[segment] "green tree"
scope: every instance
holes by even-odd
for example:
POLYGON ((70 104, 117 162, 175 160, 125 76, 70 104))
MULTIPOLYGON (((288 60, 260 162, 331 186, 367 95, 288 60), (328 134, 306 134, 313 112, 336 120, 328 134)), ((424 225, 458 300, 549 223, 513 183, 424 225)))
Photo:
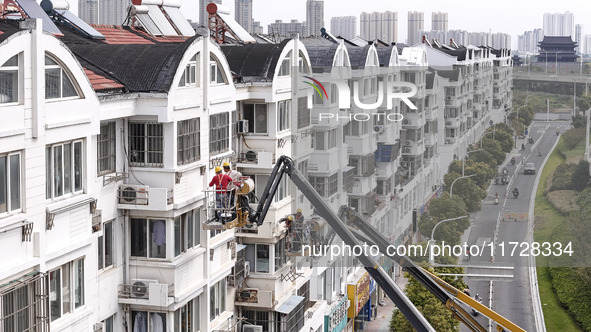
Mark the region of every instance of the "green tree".
MULTIPOLYGON (((459 321, 455 319, 449 310, 432 294, 421 284, 413 278, 409 278, 409 281, 405 289, 405 293, 410 300, 425 317, 436 331, 459 331, 459 321)), ((394 313, 390 323, 390 331, 401 332, 399 331, 410 332, 414 330, 406 318, 397 309, 394 313)), ((442 279, 461 291, 467 287, 461 278, 443 276, 442 279)), ((463 273, 463 268, 452 268, 444 267, 430 272, 439 273, 463 273)), ((408 278, 408 274, 404 274, 408 278)))
POLYGON ((577 166, 577 167, 573 173, 571 178, 572 188, 578 191, 581 191, 588 187, 589 182, 590 178, 589 169, 589 162, 585 160, 581 160, 577 166))
MULTIPOLYGON (((462 199, 466 205, 467 211, 472 212, 479 211, 481 208, 481 201, 486 195, 486 191, 481 188, 473 181, 469 178, 465 178, 459 180, 454 183, 452 195, 456 195, 462 199)), ((459 173, 453 172, 449 172, 444 176, 444 180, 446 191, 450 188, 453 181, 461 176, 459 173)))
POLYGON ((580 111, 584 114, 590 107, 591 109, 591 97, 590 95, 586 95, 578 98, 577 103, 577 105, 580 111))
MULTIPOLYGON (((442 220, 459 217, 467 215, 466 206, 463 200, 451 199, 447 193, 443 193, 442 197, 431 200, 427 213, 422 214, 419 224, 419 230, 422 235, 426 237, 431 237, 431 233, 436 224, 442 220)), ((469 218, 463 218, 457 220, 445 222, 437 226, 434 237, 438 241, 444 241, 447 243, 458 244, 463 233, 470 226, 469 218)))
POLYGON ((585 116, 581 114, 576 114, 578 115, 573 116, 571 120, 574 128, 582 128, 586 127, 586 123, 587 121, 585 116))
POLYGON ((489 152, 485 150, 481 150, 470 154, 470 159, 478 163, 483 163, 487 164, 491 168, 495 169, 497 165, 496 161, 493 156, 489 152))
MULTIPOLYGON (((588 224, 591 220, 591 188, 587 188, 580 193, 577 199, 577 204, 579 207, 580 217, 581 221, 588 224)), ((587 228, 589 228, 588 225, 587 228)))
POLYGON ((479 162, 474 162, 470 161, 472 162, 467 163, 465 167, 465 175, 478 174, 470 178, 473 181, 482 189, 486 189, 490 183, 490 179, 494 178, 497 174, 496 167, 494 168, 490 167, 488 164, 479 162))
POLYGON ((501 145, 498 141, 490 139, 484 139, 482 142, 482 146, 485 151, 489 153, 496 162, 496 165, 500 165, 505 159, 505 152, 503 152, 501 145))

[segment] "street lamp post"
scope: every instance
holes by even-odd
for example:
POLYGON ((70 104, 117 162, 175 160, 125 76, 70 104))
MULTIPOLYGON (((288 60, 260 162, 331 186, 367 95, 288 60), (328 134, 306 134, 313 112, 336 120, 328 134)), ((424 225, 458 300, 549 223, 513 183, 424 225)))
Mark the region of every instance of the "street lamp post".
POLYGON ((475 149, 477 150, 472 150, 467 152, 464 156, 462 160, 462 176, 464 176, 464 167, 465 161, 468 155, 468 154, 479 151, 484 150, 482 149, 475 149))
POLYGON ((473 174, 466 176, 462 176, 455 179, 452 183, 450 187, 450 198, 454 197, 452 196, 453 194, 452 195, 453 186, 455 182, 461 179, 467 178, 477 175, 476 173, 474 174, 473 174))
POLYGON ((435 242, 434 237, 434 233, 436 228, 442 223, 448 221, 458 220, 459 219, 466 218, 469 216, 465 215, 467 216, 462 216, 453 218, 445 219, 440 221, 433 227, 430 240, 428 242, 432 244, 428 247, 430 248, 429 253, 430 253, 429 258, 430 264, 433 265, 434 259, 434 257, 432 249, 433 243, 435 242))

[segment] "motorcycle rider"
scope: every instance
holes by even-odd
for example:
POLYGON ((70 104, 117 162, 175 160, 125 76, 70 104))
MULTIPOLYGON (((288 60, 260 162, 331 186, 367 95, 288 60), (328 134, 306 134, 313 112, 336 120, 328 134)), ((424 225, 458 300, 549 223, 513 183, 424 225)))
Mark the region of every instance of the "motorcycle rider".
POLYGON ((500 194, 496 193, 495 194, 494 200, 495 204, 498 204, 499 202, 499 195, 500 194))
POLYGON ((513 194, 515 198, 517 198, 519 194, 519 191, 517 187, 515 187, 513 191, 513 194))
POLYGON ((538 155, 541 156, 542 156, 542 151, 540 147, 538 150, 538 155))
POLYGON ((515 161, 515 157, 512 157, 511 162, 512 165, 515 165, 516 159, 515 161))

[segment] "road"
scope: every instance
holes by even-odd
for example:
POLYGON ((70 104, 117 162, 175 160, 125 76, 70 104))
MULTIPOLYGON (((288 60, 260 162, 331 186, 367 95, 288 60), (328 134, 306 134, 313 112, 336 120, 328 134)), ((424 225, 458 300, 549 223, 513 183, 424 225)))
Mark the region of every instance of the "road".
MULTIPOLYGON (((491 277, 469 277, 465 278, 472 296, 479 294, 486 306, 492 305, 492 309, 527 331, 536 331, 528 266, 529 258, 519 256, 520 250, 511 255, 512 247, 508 242, 528 242, 530 228, 527 221, 504 220, 499 223, 498 238, 498 243, 505 242, 505 254, 501 257, 501 251, 497 245, 495 254, 494 263, 491 263, 491 254, 489 245, 481 256, 472 256, 468 262, 462 262, 468 265, 489 264, 514 267, 511 278, 496 278, 493 282, 493 295, 492 302, 489 293, 491 282, 491 277)), ((483 201, 482 210, 471 216, 473 223, 468 231, 470 235, 464 237, 469 245, 476 244, 480 246, 493 241, 499 212, 529 212, 531 194, 534 187, 536 175, 523 175, 523 168, 519 163, 533 162, 539 172, 542 164, 557 138, 555 132, 558 127, 562 133, 570 124, 563 121, 549 122, 534 121, 530 127, 530 135, 535 141, 533 146, 524 139, 518 140, 518 147, 525 143, 526 150, 515 149, 508 155, 507 162, 512 156, 517 160, 515 167, 508 163, 507 167, 510 176, 515 175, 511 186, 492 184, 489 188, 487 198, 483 201), (519 189, 519 196, 516 200, 511 193, 515 186, 519 189), (502 198, 498 205, 494 204, 494 196, 497 192, 502 198), (541 148, 542 156, 538 156, 538 148, 541 148), (506 190, 510 195, 504 199, 506 190)), ((479 274, 499 274, 497 271, 468 266, 466 273, 479 274)), ((489 326, 487 320, 480 314, 477 319, 485 326, 489 326)), ((460 331, 469 331, 466 327, 462 326, 460 331)))

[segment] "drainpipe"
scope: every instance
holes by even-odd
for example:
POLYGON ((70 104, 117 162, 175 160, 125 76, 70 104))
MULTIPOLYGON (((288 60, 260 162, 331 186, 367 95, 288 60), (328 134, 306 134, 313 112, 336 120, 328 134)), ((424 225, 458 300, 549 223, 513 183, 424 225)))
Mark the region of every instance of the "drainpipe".
POLYGON ((38 138, 43 135, 45 97, 43 91, 44 64, 45 52, 42 41, 41 40, 43 35, 42 24, 42 20, 38 18, 34 19, 26 19, 23 23, 27 28, 31 28, 31 74, 33 78, 31 91, 32 93, 32 138, 38 138))

